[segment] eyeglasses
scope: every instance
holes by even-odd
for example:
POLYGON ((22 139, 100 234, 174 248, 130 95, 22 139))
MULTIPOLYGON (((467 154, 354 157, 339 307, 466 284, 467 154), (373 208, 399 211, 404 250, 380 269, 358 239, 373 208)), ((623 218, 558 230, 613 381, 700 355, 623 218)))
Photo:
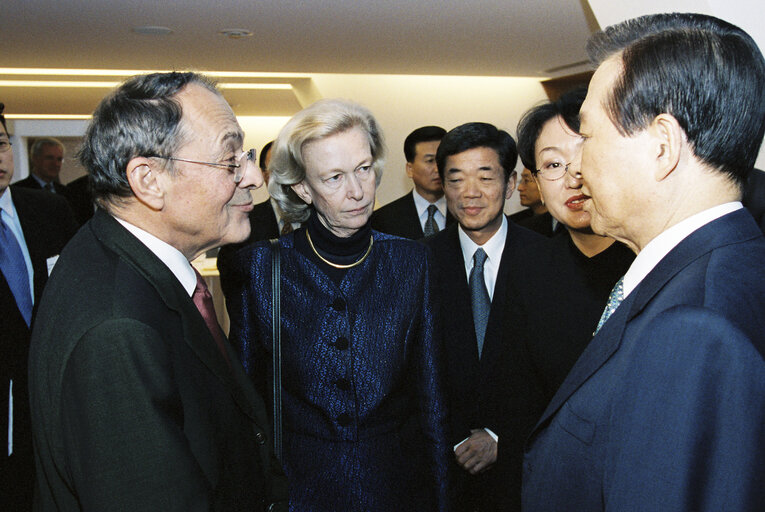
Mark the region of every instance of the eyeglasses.
POLYGON ((577 170, 572 173, 569 171, 571 162, 565 164, 565 165, 559 162, 551 162, 546 164, 540 169, 535 169, 535 174, 549 181, 556 181, 564 177, 568 173, 573 177, 579 179, 581 178, 581 172, 577 170))
POLYGON ((244 151, 235 164, 199 161, 186 159, 177 157, 167 157, 156 155, 151 155, 152 157, 175 161, 180 161, 184 162, 210 166, 227 169, 233 176, 234 183, 238 184, 243 178, 247 165, 255 165, 256 151, 252 147, 251 149, 244 151))
POLYGON ((0 140, 0 153, 2 153, 6 152, 11 149, 12 144, 10 141, 6 140, 0 140))

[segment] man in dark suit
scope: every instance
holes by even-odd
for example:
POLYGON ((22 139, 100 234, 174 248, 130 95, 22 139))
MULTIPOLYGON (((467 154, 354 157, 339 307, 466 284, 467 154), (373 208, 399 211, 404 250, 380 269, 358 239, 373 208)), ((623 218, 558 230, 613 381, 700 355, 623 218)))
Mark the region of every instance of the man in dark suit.
POLYGON ((14 162, 3 113, 3 104, 0 103, 0 339, 0 381, 2 385, 0 396, 0 422, 3 438, 8 441, 0 463, 0 510, 30 510, 32 503, 32 491, 34 479, 34 468, 27 388, 27 363, 29 350, 30 326, 35 316, 34 306, 41 294, 51 268, 63 247, 76 230, 74 219, 64 199, 47 193, 22 188, 13 190, 8 186, 14 172, 14 162))
POLYGON ((426 126, 417 129, 407 136, 404 143, 404 150, 406 161, 406 173, 413 181, 414 187, 411 192, 376 210, 372 216, 372 229, 406 238, 417 239, 434 234, 455 221, 447 209, 441 180, 436 164, 436 153, 440 142, 446 132, 443 128, 436 126, 426 126))
POLYGON ((43 295, 32 337, 29 364, 30 394, 40 510, 285 510, 286 482, 273 455, 265 408, 216 321, 209 290, 189 262, 210 248, 244 239, 249 235, 250 188, 263 185, 252 151, 242 151, 243 134, 230 108, 212 83, 199 74, 174 72, 139 76, 127 81, 99 104, 86 135, 80 159, 90 174, 98 211, 71 241, 63 253, 43 295))
POLYGON ((559 389, 528 440, 524 467, 523 502, 525 511, 671 510, 676 511, 761 510, 765 499, 765 434, 765 265, 765 239, 749 213, 740 205, 741 189, 753 165, 765 131, 765 61, 756 44, 743 30, 715 18, 690 13, 644 16, 608 28, 592 37, 587 48, 597 67, 581 110, 581 133, 585 140, 580 170, 593 230, 624 242, 638 254, 631 267, 615 287, 596 334, 559 389))
POLYGON ((469 123, 453 129, 443 138, 437 154, 438 168, 442 179, 449 209, 459 222, 425 241, 433 249, 437 287, 441 301, 439 317, 447 359, 447 387, 451 410, 451 429, 455 451, 458 511, 498 511, 519 510, 522 442, 534 419, 519 417, 519 399, 524 399, 523 383, 514 368, 518 363, 513 329, 504 329, 504 315, 518 297, 511 292, 513 276, 546 240, 539 235, 510 223, 503 213, 504 204, 515 189, 517 153, 515 143, 510 135, 487 123, 469 123))
POLYGON ((59 175, 61 171, 65 149, 63 144, 59 140, 52 137, 42 137, 35 140, 30 150, 30 175, 14 184, 14 186, 44 190, 66 196, 66 187, 59 182, 59 175))

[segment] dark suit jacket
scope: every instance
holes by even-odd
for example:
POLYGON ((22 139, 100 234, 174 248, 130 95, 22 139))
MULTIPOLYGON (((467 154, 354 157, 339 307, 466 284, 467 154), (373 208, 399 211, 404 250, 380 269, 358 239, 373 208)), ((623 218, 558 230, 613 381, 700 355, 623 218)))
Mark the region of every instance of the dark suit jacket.
POLYGON ((548 211, 540 215, 530 217, 523 220, 519 221, 519 225, 536 232, 546 237, 550 237, 566 229, 559 223, 556 226, 556 230, 553 230, 553 220, 551 215, 548 211))
MULTIPOLYGON (((372 228, 378 231, 402 237, 417 240, 424 237, 423 231, 411 191, 404 196, 374 211, 371 218, 372 224, 372 228)), ((446 220, 446 227, 454 223, 454 218, 447 209, 446 220)))
POLYGON ((760 511, 765 500, 765 434, 765 362, 765 239, 747 211, 741 210, 722 217, 695 231, 668 253, 625 300, 590 343, 554 397, 528 441, 524 467, 523 502, 525 511, 572 510, 580 511, 613 510, 760 511))
POLYGON ((510 291, 516 288, 515 277, 522 266, 532 264, 536 252, 546 248, 547 239, 508 221, 508 232, 497 277, 482 355, 479 361, 473 321, 469 287, 456 223, 424 241, 433 249, 438 295, 440 299, 439 321, 444 338, 447 366, 447 388, 451 413, 452 446, 470 435, 471 429, 488 428, 499 436, 497 464, 480 476, 472 477, 455 463, 458 484, 457 497, 461 505, 457 510, 471 510, 477 505, 483 510, 511 511, 520 509, 521 460, 523 440, 535 422, 536 417, 526 417, 529 382, 520 377, 527 372, 518 370, 520 348, 514 329, 506 327, 504 321, 508 310, 513 309, 519 295, 510 291))
MULTIPOLYGON (((29 509, 31 505, 31 494, 34 471, 27 391, 27 365, 30 331, 19 310, 5 277, 0 272, 0 374, 2 394, 0 398, 0 426, 4 437, 8 430, 8 387, 13 379, 14 413, 14 452, 9 458, 5 449, 0 459, 0 509, 7 510, 29 509)), ((48 277, 46 259, 59 254, 66 243, 74 234, 76 226, 64 199, 42 191, 14 188, 11 192, 13 202, 17 212, 33 267, 35 304, 39 300, 48 277)))
MULTIPOLYGON (((43 190, 39 183, 34 179, 32 175, 30 175, 25 178, 13 184, 14 187, 27 188, 38 190, 43 190)), ((60 183, 53 181, 54 187, 57 194, 61 194, 62 196, 66 197, 66 193, 67 187, 60 183)))
POLYGON ((66 185, 66 196, 74 213, 76 221, 81 225, 88 221, 94 215, 94 207, 92 194, 90 190, 89 180, 89 176, 85 175, 71 182, 66 185))
POLYGON ((234 351, 228 346, 229 367, 192 300, 168 268, 112 217, 100 209, 72 240, 61 257, 42 298, 30 350, 30 392, 37 473, 38 510, 264 510, 272 500, 286 499, 286 484, 274 458, 264 403, 254 390, 234 351))
POLYGON ((748 209, 759 225, 764 234, 765 232, 765 172, 758 169, 753 169, 750 173, 746 186, 744 188, 744 192, 742 202, 747 209, 748 209))

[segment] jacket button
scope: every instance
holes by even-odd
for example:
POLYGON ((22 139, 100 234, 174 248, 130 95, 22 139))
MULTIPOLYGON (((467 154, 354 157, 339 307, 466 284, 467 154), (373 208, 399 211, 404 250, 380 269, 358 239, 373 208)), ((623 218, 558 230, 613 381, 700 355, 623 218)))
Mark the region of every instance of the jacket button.
POLYGON ((339 311, 343 311, 345 309, 346 305, 345 301, 341 298, 337 298, 339 299, 335 299, 331 305, 332 308, 339 312, 339 311))
POLYGON ((339 378, 336 382, 337 387, 341 390, 345 391, 349 391, 351 388, 351 382, 347 379, 343 378, 339 378))
POLYGON ((352 421, 350 415, 346 413, 341 413, 337 418, 338 423, 342 426, 349 426, 352 421))
POLYGON ((257 432, 255 437, 256 441, 258 444, 262 445, 266 442, 266 438, 264 434, 261 432, 257 432))
POLYGON ((348 349, 349 345, 349 343, 348 339, 342 336, 341 336, 339 337, 338 337, 335 343, 335 347, 339 350, 344 350, 348 349))

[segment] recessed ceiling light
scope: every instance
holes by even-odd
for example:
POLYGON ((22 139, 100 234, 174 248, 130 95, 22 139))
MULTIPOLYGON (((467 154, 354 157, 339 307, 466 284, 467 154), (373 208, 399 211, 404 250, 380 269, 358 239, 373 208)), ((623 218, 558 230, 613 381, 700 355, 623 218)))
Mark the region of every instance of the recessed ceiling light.
POLYGON ((228 29, 224 29, 219 31, 219 33, 228 37, 232 39, 238 39, 252 36, 253 32, 249 30, 245 29, 237 28, 232 28, 228 29))
POLYGON ((159 26, 138 26, 140 27, 135 27, 131 30, 137 34, 148 35, 168 35, 173 33, 173 30, 167 27, 159 26))

